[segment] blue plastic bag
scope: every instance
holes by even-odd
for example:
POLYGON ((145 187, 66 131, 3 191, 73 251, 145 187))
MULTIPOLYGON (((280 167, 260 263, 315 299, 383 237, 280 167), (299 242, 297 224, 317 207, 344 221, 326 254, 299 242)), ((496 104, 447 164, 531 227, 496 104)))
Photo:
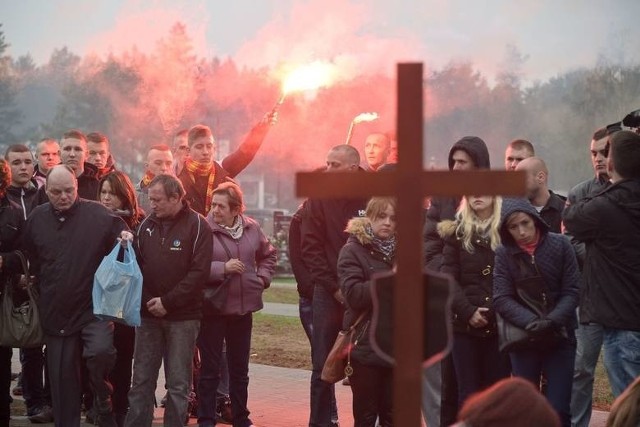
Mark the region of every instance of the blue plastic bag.
POLYGON ((132 326, 140 326, 141 321, 140 312, 142 289, 142 273, 137 263, 135 253, 130 243, 124 249, 118 242, 113 250, 103 259, 94 276, 93 293, 93 310, 95 315, 102 319, 114 321, 132 326), (118 261, 118 255, 121 248, 124 252, 123 261, 118 261))

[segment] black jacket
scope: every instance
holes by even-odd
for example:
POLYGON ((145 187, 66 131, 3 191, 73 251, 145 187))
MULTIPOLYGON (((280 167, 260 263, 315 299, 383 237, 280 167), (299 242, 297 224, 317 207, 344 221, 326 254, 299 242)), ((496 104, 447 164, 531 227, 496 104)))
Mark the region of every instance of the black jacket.
POLYGON ((562 233, 562 213, 566 204, 566 198, 555 193, 549 190, 550 198, 539 213, 541 218, 547 223, 551 232, 558 233, 562 233))
POLYGON ((113 248, 121 231, 127 228, 124 221, 99 203, 78 198, 71 208, 63 212, 55 211, 49 202, 35 208, 25 224, 23 245, 31 262, 32 270, 38 278, 40 291, 39 306, 42 323, 46 333, 54 335, 65 336, 71 335, 93 320, 92 293, 94 274, 103 259, 113 248))
POLYGON ((292 217, 289 228, 288 241, 289 257, 293 273, 297 283, 297 288, 299 295, 310 300, 313 300, 314 285, 312 277, 306 265, 302 252, 302 233, 301 231, 302 219, 306 212, 305 208, 306 201, 298 209, 292 217))
POLYGON ((371 285, 371 278, 374 273, 391 270, 393 266, 394 259, 386 256, 377 250, 371 243, 371 239, 364 231, 366 220, 362 218, 355 218, 348 222, 347 231, 351 234, 340 252, 338 263, 338 274, 340 282, 340 288, 345 298, 346 304, 346 310, 343 327, 347 329, 354 323, 361 314, 365 313, 363 320, 356 326, 353 341, 357 343, 352 350, 351 357, 361 363, 378 366, 390 366, 384 361, 372 349, 369 337, 369 328, 372 312, 371 285))
MULTIPOLYGON (((83 199, 94 201, 98 201, 99 182, 98 175, 98 170, 94 165, 84 162, 84 172, 77 178, 78 188, 78 196, 83 199)), ((46 194, 46 186, 44 185, 38 189, 39 194, 38 194, 37 198, 41 203, 48 202, 48 197, 46 194)))
MULTIPOLYGON (((441 269, 443 260, 442 256, 442 252, 444 244, 437 231, 437 225, 440 221, 447 220, 453 220, 461 199, 461 197, 450 197, 432 198, 430 207, 427 211, 423 234, 424 244, 424 263, 427 268, 436 271, 441 269)), ((448 158, 449 169, 452 170, 454 165, 453 156, 455 151, 461 150, 467 153, 474 162, 476 169, 490 169, 490 164, 489 153, 486 144, 482 139, 472 136, 467 136, 455 143, 450 150, 448 158)))
POLYGON ((578 240, 585 243, 586 253, 584 268, 584 289, 581 293, 580 316, 581 323, 592 321, 609 328, 640 331, 640 180, 624 180, 607 188, 595 196, 568 206, 565 211, 564 224, 568 231, 578 240))
POLYGON ((3 293, 3 287, 12 273, 21 273, 21 265, 19 259, 13 252, 18 249, 20 232, 24 224, 24 220, 21 210, 14 207, 5 196, 0 199, 0 255, 2 258, 2 269, 0 269, 0 293, 3 293))
POLYGON ((438 230, 444 241, 442 272, 451 274, 455 280, 452 308, 453 316, 453 326, 455 331, 482 337, 494 335, 496 331, 495 315, 492 306, 494 253, 488 239, 477 236, 472 237, 473 253, 468 252, 463 246, 461 238, 456 234, 457 222, 448 220, 438 224, 438 230), (490 308, 485 314, 489 323, 486 327, 480 328, 471 327, 468 322, 478 307, 490 308))
POLYGON ((141 315, 147 317, 155 317, 146 309, 146 304, 151 298, 161 297, 162 303, 168 313, 163 318, 167 320, 193 320, 202 318, 202 288, 208 277, 212 258, 212 231, 206 219, 190 208, 183 201, 183 207, 175 217, 170 219, 158 219, 154 213, 143 220, 137 229, 135 244, 137 259, 143 275, 143 290, 141 308, 141 315))
POLYGON ((348 235, 344 230, 348 222, 351 218, 364 216, 365 209, 367 201, 363 199, 308 199, 306 209, 307 210, 302 222, 302 253, 313 280, 314 286, 321 286, 329 293, 333 295, 339 288, 337 273, 337 265, 339 252, 346 242, 348 235))
MULTIPOLYGON (((182 169, 178 177, 182 183, 186 193, 185 195, 185 199, 193 210, 202 215, 206 215, 209 211, 208 207, 205 207, 206 200, 207 186, 209 176, 200 177, 200 176, 193 177, 193 175, 189 173, 185 165, 182 169)), ((216 188, 223 182, 234 182, 229 173, 221 166, 217 162, 213 162, 215 173, 213 186, 216 188)))
POLYGON ((45 193, 38 190, 37 183, 33 179, 27 187, 20 187, 10 186, 8 187, 6 196, 13 206, 21 210, 23 214, 25 220, 31 212, 39 205, 48 202, 48 199, 45 193))

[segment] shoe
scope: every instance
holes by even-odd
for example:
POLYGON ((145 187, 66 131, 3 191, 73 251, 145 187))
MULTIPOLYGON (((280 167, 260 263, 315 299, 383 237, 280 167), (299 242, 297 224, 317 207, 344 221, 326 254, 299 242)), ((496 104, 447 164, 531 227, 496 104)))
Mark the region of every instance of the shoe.
POLYGON ((163 397, 160 402, 160 407, 164 408, 166 405, 166 404, 168 397, 168 391, 163 397))
POLYGON ((230 398, 227 394, 217 399, 216 410, 216 422, 224 424, 232 424, 233 420, 233 417, 230 398))
POLYGON ((20 374, 21 373, 16 373, 12 372, 11 375, 11 381, 15 381, 19 378, 20 374))
POLYGON ((85 417, 85 422, 93 425, 97 424, 97 415, 94 408, 92 407, 86 412, 85 417))
POLYGON ((114 414, 110 412, 110 413, 99 414, 97 418, 96 426, 100 427, 118 427, 115 418, 114 414))
POLYGON ((52 409, 49 405, 45 405, 38 410, 32 415, 28 416, 29 422, 36 424, 42 424, 54 422, 54 418, 53 414, 52 409))
POLYGON ((12 393, 12 394, 16 396, 20 396, 23 394, 22 379, 22 373, 19 373, 17 377, 17 383, 15 387, 13 388, 12 393))

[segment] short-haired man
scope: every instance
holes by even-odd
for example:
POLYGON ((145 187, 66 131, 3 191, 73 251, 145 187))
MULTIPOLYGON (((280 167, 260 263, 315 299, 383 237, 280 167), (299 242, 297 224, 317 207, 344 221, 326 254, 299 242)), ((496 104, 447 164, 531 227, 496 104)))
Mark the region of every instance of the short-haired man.
POLYGON ((153 419, 154 402, 153 397, 159 368, 164 356, 168 392, 163 426, 182 426, 187 415, 188 394, 190 390, 193 354, 202 316, 202 287, 209 275, 212 253, 212 231, 205 218, 190 208, 184 199, 185 192, 178 178, 168 174, 160 174, 151 181, 148 190, 152 213, 137 227, 135 247, 138 261, 143 275, 142 322, 136 333, 132 387, 129 393, 129 410, 124 426, 150 426, 153 419))
MULTIPOLYGON (((440 364, 436 364, 424 371, 423 382, 423 413, 428 425, 449 425, 454 423, 458 409, 457 384, 452 360, 450 354, 440 364)), ((437 224, 443 220, 453 220, 457 209, 461 200, 461 196, 432 198, 430 206, 427 211, 424 229, 424 263, 426 268, 435 271, 440 271, 443 263, 443 252, 444 244, 437 231, 437 224)), ((465 136, 459 140, 451 147, 448 157, 449 171, 465 171, 490 168, 490 159, 488 150, 484 141, 476 136, 465 136)))
POLYGON ((116 352, 113 346, 113 323, 99 320, 93 315, 92 298, 93 278, 97 268, 116 243, 118 238, 128 241, 133 237, 127 230, 124 221, 101 204, 78 197, 78 186, 75 171, 65 165, 57 165, 50 170, 45 187, 50 202, 36 207, 26 222, 23 235, 23 243, 34 273, 37 277, 40 291, 39 308, 47 349, 47 362, 53 402, 53 409, 56 426, 80 426, 80 408, 82 388, 80 368, 84 359, 95 398, 94 402, 98 415, 98 425, 111 427, 116 426, 112 411, 111 398, 112 388, 107 377, 115 362, 116 352))
POLYGON ((366 170, 373 171, 377 171, 381 167, 387 163, 387 160, 390 153, 390 141, 388 136, 382 133, 373 133, 366 137, 364 146, 365 160, 367 165, 366 170))
POLYGON ((522 139, 517 139, 510 142, 507 146, 505 153, 505 170, 515 170, 517 164, 526 158, 535 156, 535 150, 532 143, 526 140, 522 139))
MULTIPOLYGON (((576 330, 576 338, 577 342, 571 405, 572 425, 576 427, 588 427, 592 411, 592 400, 595 371, 603 341, 603 327, 595 322, 590 315, 588 306, 584 302, 585 292, 584 285, 581 290, 579 309, 579 324, 576 330)), ((610 178, 607 169, 607 160, 609 153, 609 140, 612 134, 622 129, 618 126, 608 126, 597 129, 594 133, 590 142, 590 152, 592 165, 595 176, 578 184, 569 191, 566 204, 569 206, 599 193, 610 185, 610 178)), ((584 277, 585 244, 574 237, 565 227, 565 233, 570 239, 577 257, 578 262, 584 277)))
POLYGON ((526 174, 526 196, 545 222, 549 225, 551 231, 555 233, 561 233, 562 229, 562 213, 564 209, 566 200, 565 198, 548 189, 548 177, 549 173, 545 163, 541 158, 534 156, 522 160, 516 167, 515 171, 524 171, 526 174))
POLYGON ((34 176, 35 179, 39 188, 45 184, 47 174, 50 169, 61 162, 60 157, 60 147, 57 141, 51 138, 44 138, 36 146, 36 156, 37 163, 35 167, 34 176))
MULTIPOLYGON (((26 220, 36 206, 48 202, 45 196, 39 191, 34 177, 34 161, 31 151, 24 144, 16 144, 8 147, 5 155, 5 159, 9 165, 11 172, 11 182, 6 191, 6 196, 9 201, 21 214, 22 218, 26 220)), ((27 415, 30 421, 44 423, 53 421, 53 415, 51 407, 51 394, 48 381, 43 381, 45 357, 42 346, 20 349, 20 360, 22 368, 22 376, 23 394, 27 408, 27 415)))
MULTIPOLYGON (((340 249, 346 243, 347 235, 344 230, 349 219, 358 216, 363 216, 367 200, 359 199, 311 199, 306 202, 306 214, 302 217, 301 230, 301 241, 302 253, 314 284, 312 308, 313 312, 312 366, 309 427, 328 427, 337 425, 336 421, 331 419, 334 385, 321 380, 321 374, 325 361, 342 326, 344 307, 344 298, 339 287, 337 273, 337 262, 340 249)), ((359 167, 360 155, 354 147, 349 145, 339 145, 332 148, 326 156, 326 169, 327 173, 340 172, 348 172, 357 173, 363 170, 359 167)))
POLYGON ((70 167, 76 175, 79 197, 89 200, 97 200, 99 183, 98 177, 98 169, 93 165, 86 161, 88 152, 86 136, 79 130, 73 129, 64 133, 60 143, 62 163, 70 167))
POLYGON ((92 132, 86 135, 87 147, 87 155, 86 162, 95 166, 97 170, 97 178, 100 179, 107 174, 115 170, 114 160, 110 151, 110 143, 106 135, 99 132, 92 132))
POLYGON ((158 144, 150 147, 145 164, 145 173, 141 180, 136 187, 136 193, 139 206, 149 215, 151 208, 148 196, 148 187, 151 182, 156 176, 166 174, 173 175, 174 171, 174 162, 171 150, 169 146, 164 144, 158 144))
POLYGON ((640 135, 630 131, 618 131, 611 136, 607 164, 607 169, 612 185, 595 195, 570 205, 565 210, 564 223, 568 231, 577 239, 585 244, 586 252, 584 267, 584 288, 581 311, 588 310, 590 319, 603 327, 603 341, 605 365, 614 396, 619 396, 640 374, 640 317, 637 312, 640 305, 640 280, 640 219, 640 135))
POLYGON ((180 174, 184 165, 185 160, 189 157, 188 129, 182 129, 176 133, 173 139, 173 147, 172 151, 174 162, 174 172, 177 177, 180 174))

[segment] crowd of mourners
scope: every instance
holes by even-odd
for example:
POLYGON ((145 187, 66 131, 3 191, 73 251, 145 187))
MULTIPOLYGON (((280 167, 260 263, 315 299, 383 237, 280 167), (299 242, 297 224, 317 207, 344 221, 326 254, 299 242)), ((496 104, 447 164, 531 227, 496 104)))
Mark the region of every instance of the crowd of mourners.
MULTIPOLYGON (((276 267, 276 251, 256 221, 244 214, 243 192, 235 179, 252 161, 277 117, 269 113, 249 133, 237 149, 218 163, 214 135, 207 126, 199 125, 176 133, 171 146, 160 144, 149 147, 142 179, 136 184, 116 166, 107 135, 69 130, 59 139, 42 139, 33 154, 25 144, 10 145, 0 163, 0 290, 26 298, 26 282, 34 285, 45 339, 41 346, 20 349, 21 378, 13 394, 23 394, 29 421, 65 427, 79 426, 82 419, 100 426, 152 426, 155 405, 164 406, 164 426, 183 426, 192 415, 201 427, 224 423, 239 427, 253 427, 248 406, 249 366, 253 313, 263 308, 262 292, 270 286, 276 267), (133 247, 143 279, 139 327, 94 316, 92 294, 96 269, 116 245, 133 247), (202 299, 206 288, 223 283, 228 290, 222 307, 211 312, 202 299), (161 366, 164 366, 166 396, 158 403, 154 397, 161 366), (20 253, 28 259, 31 280, 24 280, 20 253)), ((522 171, 526 178, 526 198, 475 195, 430 198, 424 213, 424 271, 445 273, 452 278, 450 314, 439 327, 451 326, 450 351, 442 360, 423 369, 422 413, 427 426, 589 426, 595 370, 601 351, 615 402, 608 425, 637 425, 640 405, 640 134, 615 125, 596 130, 589 145, 594 176, 576 185, 566 197, 548 189, 549 171, 531 142, 519 138, 506 146, 504 169, 522 171), (525 344, 508 346, 503 331, 509 325, 529 337, 525 344)), ((308 426, 335 427, 350 422, 339 421, 334 384, 323 379, 322 370, 340 330, 352 330, 344 384, 352 387, 353 425, 358 427, 393 426, 393 366, 373 342, 373 284, 377 275, 396 271, 396 201, 393 197, 306 199, 293 216, 289 230, 289 254, 299 294, 300 321, 309 339, 312 361, 308 426)), ((374 133, 366 136, 362 155, 352 144, 332 146, 320 171, 328 173, 394 173, 398 146, 392 134, 374 133)), ((491 169, 489 152, 482 138, 466 135, 451 146, 447 163, 452 172, 491 169)), ((0 347, 0 427, 9 426, 12 348, 0 347)))

